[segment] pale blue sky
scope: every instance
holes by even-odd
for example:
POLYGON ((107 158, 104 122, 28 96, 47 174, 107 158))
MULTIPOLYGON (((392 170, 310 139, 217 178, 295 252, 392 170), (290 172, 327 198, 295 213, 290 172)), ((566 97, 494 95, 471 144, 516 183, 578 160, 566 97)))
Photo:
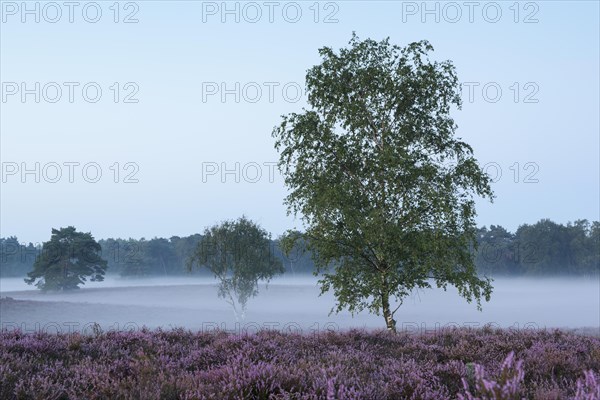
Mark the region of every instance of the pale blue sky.
POLYGON ((0 236, 17 235, 21 241, 47 241, 52 227, 73 225, 100 238, 190 235, 217 221, 246 214, 275 235, 300 223, 287 216, 282 202, 286 191, 279 173, 270 182, 269 163, 278 161, 270 132, 281 114, 300 110, 306 98, 285 99, 281 88, 288 83, 288 96, 295 97, 295 86, 304 86, 305 71, 319 61, 317 50, 321 46, 344 47, 354 30, 361 38, 381 39, 388 36, 398 45, 427 38, 435 48, 432 58, 454 60, 461 82, 475 82, 473 99, 465 87, 463 109, 455 113, 459 135, 473 146, 478 159, 494 173, 500 167, 502 175, 494 185, 497 198, 493 204, 479 203, 479 225, 501 224, 509 229, 547 217, 562 223, 580 218, 599 220, 599 108, 599 2, 475 2, 471 10, 462 2, 427 2, 431 14, 423 14, 423 2, 228 2, 229 10, 237 6, 240 23, 235 23, 236 14, 223 14, 223 2, 145 1, 119 3, 119 23, 115 23, 114 2, 79 2, 69 23, 69 10, 63 3, 27 2, 31 10, 38 4, 40 22, 35 22, 35 14, 23 14, 20 2, 3 2, 0 33, 1 131, 2 190, 0 196, 0 236), (231 175, 203 175, 203 171, 225 162, 230 169, 240 162, 240 183, 231 175), (209 94, 216 87, 233 88, 239 82, 240 101, 236 104, 234 95, 209 94), (90 82, 88 94, 92 100, 96 84, 103 93, 96 104, 83 99, 81 87, 90 82), (33 93, 21 99, 21 83, 35 92, 35 82, 40 82, 40 102, 36 104, 33 93), (97 23, 86 22, 82 10, 85 4, 89 20, 95 19, 95 3, 103 13, 97 23), (22 166, 32 169, 40 162, 39 184, 34 173, 22 177, 22 166), (136 91, 137 103, 123 103, 123 96, 136 91), (253 184, 256 163, 262 166, 262 178, 253 184), (139 22, 126 24, 121 21, 132 11, 139 22), (69 182, 68 163, 75 161, 73 183, 69 182), (86 182, 93 180, 96 167, 103 172, 97 183, 86 182), (130 171, 138 183, 123 183, 130 171), (56 164, 61 167, 62 177, 55 179, 56 164), (73 103, 69 102, 69 84, 74 89, 73 103), (57 85, 63 96, 54 104, 57 85), (273 22, 269 22, 269 4, 273 4, 273 22), (497 88, 501 88, 502 96, 493 103, 497 88), (84 180, 82 165, 91 164, 84 180), (258 86, 263 94, 253 103, 258 86), (55 24, 57 7, 63 15, 55 24), (303 14, 293 23, 298 8, 303 14), (258 9, 263 15, 253 24, 258 9), (487 84, 487 100, 481 89, 487 84), (121 174, 115 177, 116 161, 121 174), (323 23, 327 15, 334 23, 323 23))

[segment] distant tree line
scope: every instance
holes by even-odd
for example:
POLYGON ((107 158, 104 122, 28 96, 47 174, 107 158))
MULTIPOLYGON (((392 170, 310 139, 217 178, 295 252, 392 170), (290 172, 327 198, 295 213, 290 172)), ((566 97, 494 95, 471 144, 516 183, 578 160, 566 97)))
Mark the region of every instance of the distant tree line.
MULTIPOLYGON (((479 228, 477 233, 478 243, 475 260, 479 272, 493 276, 536 276, 545 275, 596 276, 600 273, 600 221, 579 220, 565 225, 556 223, 547 218, 531 225, 523 224, 513 233, 498 225, 479 228)), ((170 238, 136 239, 103 239, 98 241, 101 247, 101 257, 108 261, 107 274, 126 277, 163 276, 189 275, 187 264, 202 237, 199 233, 185 237, 174 236, 170 238)), ((32 243, 24 244, 19 242, 16 236, 0 239, 0 277, 23 277, 32 271, 36 258, 41 252, 41 246, 32 243)), ((278 239, 270 240, 270 256, 281 261, 287 275, 300 274, 310 274, 315 270, 310 254, 303 250, 302 242, 287 256, 282 253, 278 239)), ((210 275, 209 270, 194 270, 195 276, 210 275)))
POLYGON ((32 270, 34 262, 41 251, 41 244, 35 245, 32 243, 24 244, 19 242, 17 237, 13 236, 5 238, 0 238, 0 277, 24 277, 32 270))
POLYGON ((597 276, 600 270, 600 222, 596 221, 579 220, 566 225, 558 224, 548 219, 543 219, 533 225, 525 224, 520 226, 514 234, 498 225, 480 228, 478 232, 478 248, 476 256, 476 264, 479 271, 491 275, 517 275, 521 276, 556 275, 597 276))

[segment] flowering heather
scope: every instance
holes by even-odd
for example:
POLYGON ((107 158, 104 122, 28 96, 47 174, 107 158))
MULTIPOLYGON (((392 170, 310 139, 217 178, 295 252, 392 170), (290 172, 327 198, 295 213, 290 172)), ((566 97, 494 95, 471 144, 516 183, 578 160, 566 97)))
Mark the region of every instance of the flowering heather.
POLYGON ((305 335, 267 331, 246 335, 223 333, 194 333, 182 330, 165 331, 109 332, 94 335, 33 333, 25 334, 18 331, 0 332, 0 399, 357 399, 518 399, 522 398, 600 400, 600 339, 561 332, 495 330, 485 329, 451 329, 417 335, 356 330, 305 335))

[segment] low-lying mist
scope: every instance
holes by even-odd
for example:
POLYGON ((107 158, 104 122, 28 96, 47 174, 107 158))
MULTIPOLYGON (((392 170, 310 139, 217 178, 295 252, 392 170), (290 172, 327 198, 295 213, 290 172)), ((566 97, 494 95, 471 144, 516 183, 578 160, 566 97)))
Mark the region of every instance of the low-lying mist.
MULTIPOLYGON (((328 315, 335 302, 333 294, 329 292, 319 297, 320 289, 314 276, 278 277, 267 285, 261 283, 258 296, 249 300, 247 313, 243 320, 236 320, 232 309, 223 299, 218 298, 216 280, 206 277, 181 277, 129 279, 108 276, 103 282, 89 282, 80 290, 62 293, 43 293, 25 284, 21 278, 7 278, 0 280, 0 321, 2 329, 41 330, 52 332, 90 331, 95 323, 106 330, 131 330, 143 327, 168 329, 179 327, 195 330, 213 330, 218 328, 236 332, 255 331, 262 328, 310 333, 325 330, 341 330, 353 327, 379 329, 384 327, 383 318, 363 312, 354 316, 347 312, 328 315)), ((597 279, 543 278, 498 278, 493 282, 494 290, 490 302, 482 302, 483 311, 478 311, 475 303, 468 304, 450 285, 446 292, 438 288, 414 291, 395 314, 399 330, 418 333, 450 325, 475 327, 491 324, 498 327, 520 329, 549 328, 592 328, 600 332, 600 283, 597 279)))

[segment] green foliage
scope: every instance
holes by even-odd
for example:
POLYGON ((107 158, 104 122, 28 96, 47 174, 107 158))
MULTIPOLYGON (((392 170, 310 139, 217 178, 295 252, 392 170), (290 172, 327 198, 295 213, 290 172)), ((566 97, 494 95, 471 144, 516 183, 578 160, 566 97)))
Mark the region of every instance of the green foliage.
POLYGON ((491 225, 489 229, 485 227, 478 229, 477 235, 478 247, 476 254, 475 262, 479 270, 487 274, 508 275, 518 274, 521 266, 520 262, 520 258, 523 254, 527 255, 528 249, 522 250, 515 239, 515 235, 498 225, 491 225))
MULTIPOLYGON (((600 273, 600 222, 583 220, 562 224, 542 221, 530 225, 524 224, 517 230, 518 236, 499 225, 484 226, 477 230, 477 251, 474 251, 477 271, 492 276, 549 276, 553 275, 598 277, 600 273), (550 235, 561 240, 556 247, 566 254, 553 250, 551 246, 542 246, 536 242, 537 238, 544 241, 544 235, 550 235), (546 229, 545 234, 531 235, 532 231, 546 229), (545 260, 543 264, 539 264, 539 260, 545 260)), ((102 249, 102 257, 108 261, 107 272, 124 276, 172 276, 183 275, 187 272, 186 262, 194 252, 201 238, 200 233, 184 237, 174 236, 169 239, 155 238, 148 241, 144 239, 103 239, 98 241, 102 249), (161 242, 160 250, 151 252, 152 246, 146 244, 155 241, 161 242)), ((270 242, 274 257, 282 261, 286 273, 299 274, 309 274, 314 272, 315 267, 301 232, 294 231, 292 235, 286 234, 270 242)), ((41 251, 41 245, 20 243, 15 236, 0 239, 0 277, 24 277, 31 271, 36 257, 41 251)), ((198 274, 211 274, 207 269, 193 271, 198 274)))
POLYGON ((39 246, 35 246, 31 243, 27 244, 20 244, 16 236, 12 236, 7 238, 0 238, 0 278, 11 277, 22 277, 32 270, 31 269, 36 257, 40 250, 39 246))
POLYGON ((430 279, 445 289, 448 283, 453 284, 469 302, 475 299, 479 309, 481 296, 488 300, 492 289, 489 281, 477 278, 471 247, 475 246, 474 197, 493 198, 490 179, 480 168, 469 145, 455 137, 456 126, 449 114, 452 108, 461 106, 459 82, 451 61, 431 62, 427 55, 434 48, 426 41, 409 44, 405 49, 390 44, 388 39, 378 42, 369 39, 362 41, 354 35, 348 47, 337 52, 327 47, 318 50, 323 61, 309 70, 306 76, 309 110, 284 116, 281 124, 274 129, 275 147, 280 153, 279 168, 291 193, 285 198, 289 213, 301 214, 307 228, 304 238, 313 255, 323 291, 333 290, 337 300, 336 312, 346 308, 354 313, 366 309, 377 314, 383 312, 388 329, 396 330, 389 298, 393 296, 399 302, 415 288, 430 287, 430 279))
POLYGON ((103 281, 108 262, 100 257, 101 247, 94 239, 90 233, 77 232, 74 227, 70 226, 66 228, 53 229, 50 241, 43 243, 41 254, 36 259, 33 268, 25 282, 29 284, 34 284, 43 291, 52 290, 69 290, 78 289, 80 285, 85 283, 88 277, 93 281, 103 281))
POLYGON ((219 281, 219 296, 223 298, 232 306, 237 317, 244 317, 248 299, 258 294, 258 280, 268 281, 274 276, 284 272, 281 261, 273 256, 269 234, 257 224, 244 217, 235 220, 226 221, 206 229, 202 237, 188 263, 188 269, 191 271, 195 265, 208 268, 219 281))
POLYGON ((107 258, 110 271, 125 277, 163 276, 184 275, 186 271, 186 261, 195 249, 200 239, 200 235, 196 234, 186 237, 173 236, 169 239, 163 238, 155 238, 148 240, 144 238, 138 239, 114 239, 110 238, 98 241, 101 245, 103 253, 107 258))
POLYGON ((500 226, 492 225, 489 229, 485 227, 478 230, 479 249, 476 255, 476 264, 481 271, 495 275, 548 276, 579 276, 598 277, 600 272, 600 223, 596 221, 591 223, 586 220, 579 220, 565 225, 556 223, 547 219, 543 219, 534 224, 524 224, 519 227, 514 235, 500 226))
POLYGON ((578 220, 574 224, 570 223, 566 226, 557 224, 545 218, 533 225, 521 225, 515 235, 516 241, 529 251, 523 255, 522 263, 527 265, 528 274, 549 274, 553 275, 564 274, 593 274, 597 274, 600 266, 600 249, 598 240, 600 229, 600 223, 594 222, 591 226, 587 220, 578 220))
POLYGON ((274 254, 282 259, 286 267, 286 272, 290 272, 294 275, 298 272, 306 273, 307 272, 313 273, 315 269, 311 256, 307 249, 307 243, 303 238, 303 234, 298 231, 288 231, 280 236, 275 244, 276 253, 274 254))

